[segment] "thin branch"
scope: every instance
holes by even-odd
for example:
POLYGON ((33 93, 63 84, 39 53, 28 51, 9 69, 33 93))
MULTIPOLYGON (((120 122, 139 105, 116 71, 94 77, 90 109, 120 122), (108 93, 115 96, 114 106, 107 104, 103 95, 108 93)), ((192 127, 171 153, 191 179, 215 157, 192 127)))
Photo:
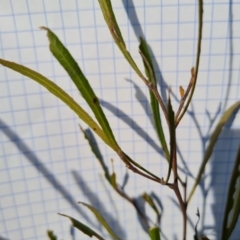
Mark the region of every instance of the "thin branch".
POLYGON ((120 149, 117 153, 122 160, 126 165, 126 167, 135 173, 140 175, 153 181, 157 182, 161 184, 164 184, 164 180, 159 178, 152 177, 142 172, 131 164, 129 160, 127 158, 126 154, 121 150, 120 149))
POLYGON ((181 99, 178 110, 175 117, 175 125, 177 126, 179 122, 178 118, 180 113, 181 113, 182 110, 185 102, 187 98, 194 83, 195 78, 194 67, 191 70, 191 76, 188 87, 183 96, 181 99))
POLYGON ((198 15, 199 19, 198 36, 197 53, 196 63, 195 70, 195 76, 194 81, 191 92, 185 107, 182 113, 179 117, 178 119, 178 123, 180 122, 182 118, 185 114, 192 99, 195 88, 197 82, 197 78, 199 69, 200 58, 201 50, 202 34, 203 22, 203 0, 199 0, 199 13, 198 15))

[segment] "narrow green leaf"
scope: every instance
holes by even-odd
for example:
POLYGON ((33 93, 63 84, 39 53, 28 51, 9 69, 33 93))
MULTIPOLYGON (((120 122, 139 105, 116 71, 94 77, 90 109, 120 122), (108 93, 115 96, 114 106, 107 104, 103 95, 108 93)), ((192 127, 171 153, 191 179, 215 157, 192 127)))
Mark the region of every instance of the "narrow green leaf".
POLYGON ((85 138, 88 142, 92 151, 99 162, 104 172, 105 177, 110 183, 110 176, 108 168, 104 161, 103 157, 98 146, 93 134, 92 133, 88 128, 88 130, 84 130, 79 124, 80 129, 83 133, 85 138))
POLYGON ((133 68, 140 78, 145 79, 145 78, 137 66, 135 62, 129 52, 127 51, 125 43, 118 25, 112 8, 111 1, 109 0, 99 0, 99 4, 103 14, 105 20, 107 24, 111 34, 115 42, 124 56, 131 66, 133 68))
POLYGON ((47 236, 48 236, 50 240, 57 240, 57 238, 54 234, 53 231, 49 230, 47 232, 47 236))
POLYGON ((168 183, 170 176, 173 162, 175 157, 174 155, 176 151, 176 146, 175 125, 175 114, 173 110, 170 98, 170 94, 168 100, 168 113, 169 125, 170 143, 170 156, 169 167, 167 177, 165 182, 168 183))
MULTIPOLYGON (((161 117, 159 108, 159 104, 156 98, 152 92, 152 91, 149 90, 150 97, 151 101, 151 105, 153 114, 154 121, 156 129, 157 135, 160 141, 163 151, 168 162, 169 162, 170 155, 169 157, 169 151, 166 142, 164 132, 162 126, 161 117)), ((146 75, 147 75, 148 79, 150 82, 154 82, 155 85, 157 85, 154 69, 150 54, 148 50, 147 44, 143 38, 140 38, 140 43, 139 48, 142 53, 147 61, 148 63, 148 67, 144 59, 143 62, 144 66, 146 75), (150 70, 149 68, 150 66, 150 70)))
POLYGON ((97 219, 107 231, 111 236, 114 240, 120 240, 120 239, 114 232, 103 217, 102 216, 97 209, 88 204, 82 202, 78 202, 81 204, 85 206, 91 210, 94 214, 97 219))
POLYGON ((157 227, 153 227, 149 229, 149 235, 151 240, 161 240, 160 233, 160 229, 157 227))
POLYGON ((161 216, 159 211, 151 196, 145 192, 144 192, 143 196, 142 194, 143 199, 147 202, 152 209, 153 209, 157 216, 157 224, 161 223, 160 222, 160 218, 161 216))
POLYGON ((90 228, 84 224, 77 220, 67 215, 62 214, 58 213, 59 215, 69 218, 71 220, 73 227, 77 228, 79 230, 85 234, 92 238, 94 235, 97 239, 102 240, 106 240, 90 228))
POLYGON ((229 239, 233 230, 234 230, 236 224, 240 213, 240 147, 239 147, 237 155, 233 169, 229 186, 226 205, 225 207, 225 211, 223 220, 222 231, 222 238, 220 239, 224 240, 229 239))
POLYGON ((86 101, 93 112, 109 141, 113 148, 113 149, 118 150, 119 148, 114 136, 107 119, 101 107, 98 99, 89 83, 87 79, 84 75, 79 66, 65 46, 61 42, 55 34, 49 29, 45 27, 40 28, 47 31, 47 35, 50 43, 50 50, 54 56, 59 62, 66 71, 86 101))
POLYGON ((236 111, 238 111, 240 107, 240 101, 238 101, 227 109, 222 116, 213 133, 209 141, 209 144, 204 154, 204 157, 194 184, 188 198, 187 202, 189 203, 194 193, 196 188, 200 181, 206 165, 209 160, 214 148, 215 144, 216 143, 221 132, 223 127, 226 123, 236 111))
POLYGON ((17 72, 22 74, 23 75, 28 77, 37 82, 44 87, 51 93, 57 97, 62 101, 78 115, 80 119, 82 119, 99 137, 108 145, 114 149, 113 147, 108 140, 106 136, 102 130, 96 122, 91 118, 89 114, 76 103, 68 94, 57 85, 53 82, 42 75, 26 67, 13 62, 8 61, 1 59, 0 60, 0 64, 17 72))

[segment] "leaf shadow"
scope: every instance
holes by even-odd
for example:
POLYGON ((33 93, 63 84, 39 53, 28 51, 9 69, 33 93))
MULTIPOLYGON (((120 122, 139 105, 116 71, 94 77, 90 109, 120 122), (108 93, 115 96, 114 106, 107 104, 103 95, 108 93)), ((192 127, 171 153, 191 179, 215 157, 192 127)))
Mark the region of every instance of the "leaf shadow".
MULTIPOLYGON (((213 192, 214 202, 211 206, 215 223, 212 229, 216 235, 216 239, 221 239, 222 223, 224 214, 228 191, 229 184, 232 172, 236 157, 237 150, 240 145, 240 129, 231 129, 231 124, 226 126, 226 127, 222 132, 215 147, 214 151, 212 155, 211 168, 211 172, 210 174, 212 178, 209 188, 204 190, 203 194, 207 195, 210 188, 213 192), (231 151, 228 150, 231 149, 231 151)), ((238 239, 240 230, 240 218, 231 236, 231 239, 238 239)))
MULTIPOLYGON (((51 172, 41 161, 29 147, 25 144, 23 139, 7 125, 4 121, 0 119, 0 129, 9 139, 18 149, 32 165, 32 166, 36 168, 38 172, 40 172, 45 179, 50 183, 52 187, 58 191, 70 205, 71 206, 91 224, 96 227, 96 226, 91 220, 78 205, 77 202, 71 194, 58 180, 51 172)), ((28 207, 31 208, 31 206, 28 207)))
MULTIPOLYGON (((133 0, 126 0, 128 1, 122 0, 123 5, 128 18, 134 32, 137 39, 140 37, 146 38, 146 37, 139 21, 135 8, 133 0)), ((150 53, 152 60, 156 76, 157 81, 160 87, 160 92, 164 103, 168 102, 167 101, 167 95, 168 85, 164 79, 158 63, 154 54, 150 46, 147 44, 148 45, 148 49, 150 53)))
POLYGON ((121 119, 123 121, 139 135, 143 140, 147 141, 150 146, 157 152, 162 156, 164 156, 162 149, 159 147, 149 134, 140 127, 137 123, 121 110, 114 106, 110 103, 103 100, 101 100, 101 105, 108 110, 117 117, 121 119))

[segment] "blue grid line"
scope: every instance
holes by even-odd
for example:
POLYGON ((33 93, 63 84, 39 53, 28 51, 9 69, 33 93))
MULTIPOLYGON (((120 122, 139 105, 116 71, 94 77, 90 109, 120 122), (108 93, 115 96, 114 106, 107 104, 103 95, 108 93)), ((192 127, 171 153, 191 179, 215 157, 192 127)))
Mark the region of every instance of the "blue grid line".
MULTIPOLYGON (((27 13, 30 23, 31 31, 31 35, 33 42, 34 56, 36 60, 37 58, 37 54, 36 50, 35 39, 33 33, 33 27, 31 19, 31 16, 29 10, 29 5, 27 0, 26 2, 28 13, 28 15, 27 13)), ((43 188, 42 184, 39 176, 38 180, 39 184, 41 187, 41 195, 42 199, 44 199, 43 188)), ((45 212, 47 212, 46 202, 44 201, 43 201, 44 203, 43 204, 45 212)), ((43 104, 43 98, 41 93, 40 95, 40 99, 42 106, 43 104)), ((38 70, 39 72, 39 62, 36 61, 37 72, 38 70)), ((33 138, 32 144, 33 142, 34 149, 36 149, 35 142, 33 138)), ((45 215, 45 221, 49 224, 48 218, 45 215)), ((29 123, 31 121, 30 118, 29 111, 28 113, 28 119, 29 123)), ((33 135, 32 124, 30 126, 31 131, 31 135, 33 135)), ((43 112, 44 116, 44 120, 45 119, 45 115, 43 112)), ((30 110, 29 106, 27 105, 29 110, 30 110)), ((39 169, 38 172, 38 174, 41 176, 39 173, 39 169)), ((24 80, 24 84, 25 86, 25 82, 24 80)), ((26 93, 26 89, 25 87, 25 91, 26 93)), ((46 127, 45 121, 44 123, 42 123, 45 124, 46 127)), ((40 90, 40 85, 39 88, 40 90)), ((33 222, 34 224, 34 221, 33 222)))
MULTIPOLYGON (((86 8, 82 10, 81 8, 76 8, 78 9, 70 10, 64 10, 66 13, 79 11, 81 12, 90 11, 93 9, 91 8, 86 8)), ((45 14, 52 13, 59 13, 62 11, 53 11, 55 10, 50 11, 44 10, 46 11, 38 12, 31 12, 34 14, 38 14, 47 13, 45 14)), ((135 5, 133 6, 129 5, 128 8, 129 9, 133 8, 138 9, 146 8, 145 7, 145 5, 135 5)), ((229 1, 225 1, 227 2, 214 2, 214 6, 221 5, 229 5, 229 1)), ((161 6, 163 8, 172 7, 176 7, 179 5, 177 4, 165 4, 161 6)), ((189 3, 181 3, 181 6, 194 6, 197 4, 193 3, 194 4, 189 3)), ((148 8, 152 8, 159 7, 159 3, 158 5, 156 5, 152 4, 154 5, 147 5, 148 8)), ((25 15, 28 13, 16 13, 13 15, 18 16, 25 15)), ((204 6, 209 6, 213 5, 213 1, 212 3, 206 3, 208 2, 204 3, 204 6)), ((0 16, 13 16, 10 14, 3 14, 0 16)), ((240 3, 240 2, 234 2, 234 5, 239 5, 240 3)), ((122 9, 122 7, 114 7, 114 9, 122 9)), ((99 7, 97 8, 98 12, 100 10, 99 7)))

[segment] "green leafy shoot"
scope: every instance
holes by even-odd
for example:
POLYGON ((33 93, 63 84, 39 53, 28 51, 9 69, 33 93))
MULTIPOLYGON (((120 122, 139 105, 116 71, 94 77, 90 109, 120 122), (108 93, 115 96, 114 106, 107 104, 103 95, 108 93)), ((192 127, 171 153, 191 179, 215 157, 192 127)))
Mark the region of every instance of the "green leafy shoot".
POLYGON ((49 230, 47 232, 47 236, 48 236, 50 240, 57 240, 57 237, 55 236, 53 231, 49 230))
POLYGON ((157 227, 153 227, 149 229, 149 235, 151 240, 161 240, 160 233, 160 229, 157 227))
POLYGON ((44 87, 51 93, 57 97, 62 101, 71 109, 77 114, 79 118, 85 122, 105 143, 111 147, 113 146, 109 143, 108 139, 103 131, 100 127, 85 110, 80 107, 68 94, 57 85, 53 82, 42 75, 26 67, 19 64, 1 59, 0 60, 0 64, 21 74, 28 77, 37 82, 44 87))
POLYGON ((225 211, 223 220, 222 231, 222 240, 229 239, 230 236, 236 225, 240 212, 240 147, 239 147, 232 174, 229 186, 226 205, 225 207, 225 211))
MULTIPOLYGON (((149 90, 151 105, 155 125, 158 138, 159 138, 163 151, 168 162, 169 162, 170 155, 169 157, 169 151, 166 142, 164 132, 162 126, 161 117, 159 108, 159 104, 157 100, 152 91, 149 90)), ((148 78, 149 82, 153 82, 156 86, 157 84, 156 78, 155 76, 154 69, 150 54, 148 50, 148 48, 147 44, 143 38, 140 38, 140 43, 139 48, 141 52, 145 58, 148 63, 148 67, 145 62, 143 59, 144 69, 145 67, 145 72, 148 78), (150 69, 148 68, 149 65, 150 69)))
POLYGON ((93 112, 109 141, 112 147, 116 152, 119 148, 109 124, 107 119, 101 107, 98 99, 89 83, 87 79, 84 75, 79 66, 70 53, 53 32, 49 29, 45 27, 40 28, 47 31, 47 35, 50 43, 50 50, 54 56, 59 62, 66 71, 80 92, 83 97, 86 101, 93 112))
POLYGON ((77 220, 67 215, 62 214, 58 213, 59 215, 69 218, 71 220, 73 227, 77 228, 79 230, 85 234, 92 238, 94 235, 97 239, 102 240, 106 240, 90 228, 84 224, 77 220))
POLYGON ((214 148, 222 129, 226 123, 240 107, 240 101, 238 101, 227 109, 224 113, 220 119, 220 120, 212 134, 211 138, 210 138, 208 146, 204 154, 203 160, 200 167, 195 181, 191 191, 187 200, 187 204, 190 201, 195 191, 195 190, 199 183, 201 179, 201 177, 205 169, 205 167, 208 162, 210 158, 214 148))
POLYGON ((168 172, 167 177, 165 183, 168 183, 171 173, 171 171, 174 159, 176 158, 175 153, 176 155, 176 144, 175 127, 175 114, 173 110, 170 97, 170 93, 169 92, 168 105, 168 113, 169 125, 170 143, 170 158, 168 172))
POLYGON ((95 208, 88 204, 82 202, 78 202, 81 204, 85 206, 91 210, 94 214, 97 219, 107 231, 111 236, 114 240, 120 240, 120 239, 114 232, 103 217, 96 208, 95 208))
POLYGON ((160 221, 161 215, 155 203, 154 202, 154 201, 150 195, 145 192, 142 196, 142 197, 145 201, 146 202, 147 202, 152 209, 153 209, 156 214, 157 218, 156 225, 159 225, 160 223, 160 221))
POLYGON ((101 9, 105 20, 107 25, 114 40, 117 45, 124 56, 131 66, 133 68, 140 78, 146 81, 146 79, 141 72, 137 66, 135 62, 129 52, 127 51, 126 46, 117 22, 112 8, 111 1, 109 0, 98 0, 101 9))

